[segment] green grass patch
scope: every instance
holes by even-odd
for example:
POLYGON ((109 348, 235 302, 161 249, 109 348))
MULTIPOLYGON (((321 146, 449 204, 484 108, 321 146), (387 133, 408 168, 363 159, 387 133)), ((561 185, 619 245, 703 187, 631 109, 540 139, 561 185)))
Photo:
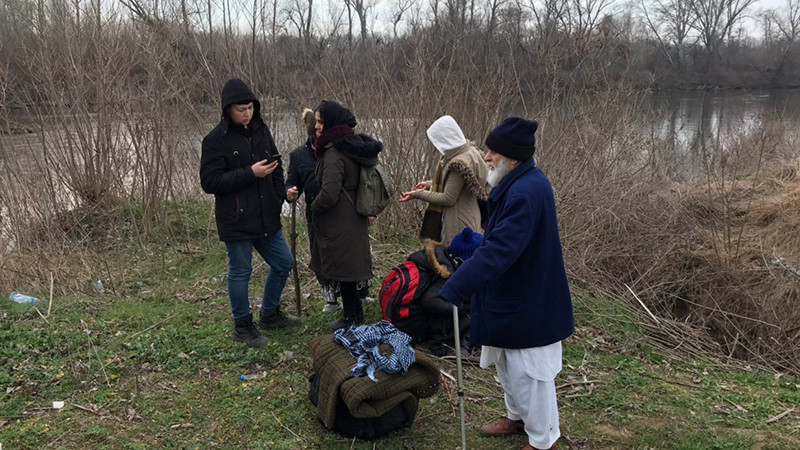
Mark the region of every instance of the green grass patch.
MULTIPOLYGON (((409 449, 459 448, 460 430, 456 388, 447 378, 436 396, 422 400, 414 426, 371 443, 340 437, 321 425, 307 396, 312 363, 307 343, 328 331, 324 324, 337 315, 323 313, 317 285, 303 260, 308 254, 304 225, 298 225, 303 326, 269 333, 269 346, 255 350, 233 342, 225 282, 227 263, 224 246, 209 227, 207 206, 173 204, 178 216, 163 223, 165 239, 121 242, 102 255, 104 292, 65 292, 57 286, 51 312, 45 321, 33 308, 0 300, 0 443, 6 448, 104 448, 409 449), (240 374, 267 371, 266 378, 241 382, 240 374), (53 400, 67 403, 63 410, 52 409, 53 400)), ((557 381, 564 448, 666 448, 681 449, 800 448, 800 411, 790 411, 800 403, 800 379, 766 373, 746 367, 734 368, 695 358, 672 359, 652 347, 624 306, 615 300, 575 288, 576 332, 564 346, 564 368, 557 381)), ((465 361, 465 377, 468 444, 470 448, 522 448, 526 437, 489 438, 479 435, 478 427, 504 413, 503 395, 492 370, 479 369, 475 361, 465 361)), ((374 244, 375 266, 374 297, 384 274, 412 251, 411 242, 374 244)), ((267 274, 267 266, 256 263, 250 296, 257 299, 267 274)), ((295 312, 291 277, 283 298, 286 311, 295 312)), ((365 304, 368 321, 380 320, 378 303, 365 304)), ((442 371, 455 376, 455 361, 440 359, 442 371)), ((131 221, 141 221, 143 216, 131 207, 131 221)))

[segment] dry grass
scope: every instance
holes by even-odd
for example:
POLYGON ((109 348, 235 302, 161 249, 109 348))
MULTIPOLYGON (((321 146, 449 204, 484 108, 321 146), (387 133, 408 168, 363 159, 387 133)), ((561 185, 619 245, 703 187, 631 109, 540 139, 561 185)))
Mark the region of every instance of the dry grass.
POLYGON ((629 175, 626 185, 614 184, 619 190, 615 198, 606 190, 607 202, 584 198, 580 205, 596 204, 594 208, 576 207, 563 216, 568 263, 572 276, 616 297, 627 299, 634 309, 638 309, 641 322, 666 349, 694 354, 712 354, 726 358, 735 358, 779 370, 799 373, 798 354, 800 329, 797 325, 800 315, 792 305, 798 297, 797 280, 800 275, 800 248, 794 238, 800 225, 797 196, 800 185, 797 175, 798 160, 785 161, 773 156, 787 144, 769 125, 749 136, 743 135, 725 150, 728 166, 707 164, 708 175, 702 180, 673 183, 637 184, 642 178, 629 175), (577 216, 579 226, 576 231, 572 222, 577 216))

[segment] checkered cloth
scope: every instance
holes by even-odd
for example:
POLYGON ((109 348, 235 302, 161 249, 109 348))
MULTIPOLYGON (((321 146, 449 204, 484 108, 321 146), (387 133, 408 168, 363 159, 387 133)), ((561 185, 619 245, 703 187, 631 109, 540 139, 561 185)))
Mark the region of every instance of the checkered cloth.
POLYGON ((381 370, 389 374, 406 374, 409 368, 416 360, 416 352, 410 345, 411 337, 397 329, 389 322, 384 320, 375 324, 356 327, 349 327, 338 330, 334 333, 334 340, 346 348, 357 361, 350 374, 355 377, 362 377, 366 374, 372 381, 377 382, 375 375, 375 370, 381 370), (380 352, 379 344, 390 344, 393 349, 391 356, 387 356, 380 352))

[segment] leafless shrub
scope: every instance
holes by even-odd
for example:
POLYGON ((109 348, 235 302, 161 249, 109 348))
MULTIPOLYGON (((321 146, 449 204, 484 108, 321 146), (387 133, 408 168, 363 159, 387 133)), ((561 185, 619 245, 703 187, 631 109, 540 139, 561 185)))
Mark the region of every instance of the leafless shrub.
MULTIPOLYGON (((587 157, 590 165, 580 172, 591 175, 577 183, 568 179, 566 187, 555 180, 560 201, 565 251, 572 276, 638 305, 631 296, 628 286, 650 311, 663 318, 685 321, 708 331, 726 355, 747 360, 779 370, 797 372, 798 314, 789 305, 797 295, 796 284, 800 248, 791 238, 800 222, 795 214, 796 161, 786 165, 772 155, 785 145, 782 128, 769 123, 761 128, 735 136, 725 148, 715 148, 716 158, 707 157, 706 176, 702 180, 678 183, 651 177, 647 170, 640 170, 634 152, 625 153, 623 144, 612 164, 602 165, 602 156, 587 157)), ((624 112, 617 111, 615 123, 627 121, 624 112)), ((601 144, 599 148, 608 149, 614 145, 601 144)), ((680 342, 679 336, 671 336, 673 342, 680 342)))

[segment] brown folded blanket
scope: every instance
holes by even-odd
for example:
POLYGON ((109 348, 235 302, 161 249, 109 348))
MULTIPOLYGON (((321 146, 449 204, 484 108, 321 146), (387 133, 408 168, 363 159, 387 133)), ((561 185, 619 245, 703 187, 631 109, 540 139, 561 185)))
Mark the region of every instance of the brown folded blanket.
MULTIPOLYGON (((393 407, 401 403, 412 418, 416 415, 418 403, 415 398, 423 398, 431 396, 438 390, 440 383, 439 369, 430 357, 416 351, 416 362, 410 366, 407 375, 389 374, 379 370, 374 373, 379 382, 374 382, 367 377, 350 377, 350 372, 356 361, 343 346, 335 342, 332 335, 324 335, 312 340, 310 347, 314 371, 320 378, 319 400, 317 413, 319 418, 327 427, 332 428, 335 419, 337 399, 341 397, 353 416, 357 418, 375 418, 380 417, 393 407)), ((391 345, 381 346, 383 354, 391 355, 391 345)))

